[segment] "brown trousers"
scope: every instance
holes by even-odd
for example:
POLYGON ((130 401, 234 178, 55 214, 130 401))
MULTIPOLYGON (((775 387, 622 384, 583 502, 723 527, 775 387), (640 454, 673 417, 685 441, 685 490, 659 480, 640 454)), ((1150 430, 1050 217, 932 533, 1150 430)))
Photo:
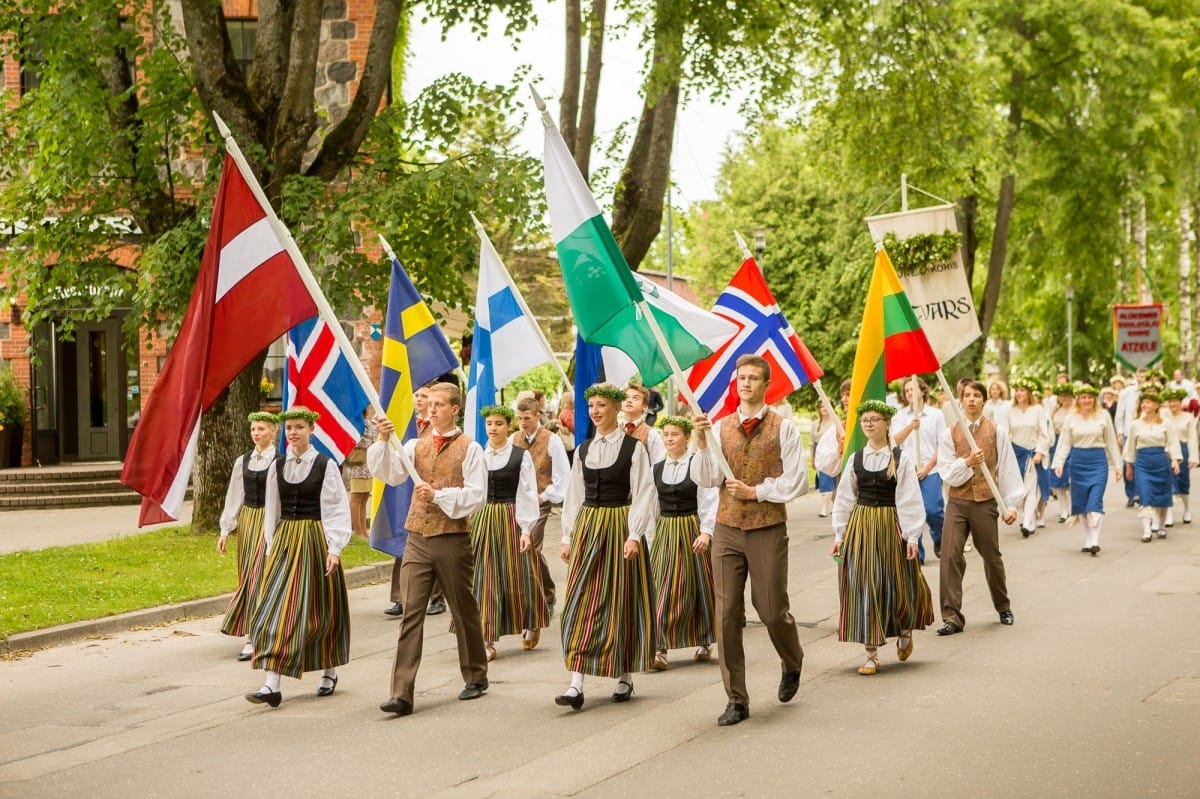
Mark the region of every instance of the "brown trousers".
POLYGON ((473 590, 474 561, 469 532, 426 536, 410 532, 401 569, 405 613, 401 619, 391 681, 391 696, 412 702, 416 676, 422 657, 426 610, 436 577, 444 589, 447 603, 453 616, 461 672, 464 683, 481 682, 487 677, 487 662, 483 638, 480 612, 473 590))
MULTIPOLYGON (((394 562, 391 573, 390 596, 390 601, 403 603, 404 592, 404 588, 401 582, 402 572, 401 566, 402 564, 401 559, 397 558, 394 562)), ((436 579, 435 579, 432 593, 429 602, 445 601, 445 597, 440 585, 436 579)), ((419 535, 415 533, 411 535, 419 535)))
POLYGON ((723 681, 730 702, 748 704, 749 700, 746 684, 742 626, 745 615, 744 593, 747 576, 751 579, 751 601, 781 659, 783 672, 801 668, 804 655, 790 606, 787 590, 788 576, 788 540, 785 523, 748 531, 716 523, 712 545, 712 561, 718 621, 718 652, 723 681))
POLYGON ((551 577, 546 559, 543 554, 544 533, 547 520, 551 513, 552 507, 551 503, 541 503, 539 516, 537 520, 531 527, 529 531, 533 550, 536 554, 541 574, 541 580, 547 604, 553 606, 556 600, 556 587, 551 577))
POLYGON ((939 586, 942 620, 965 627, 965 620, 961 613, 963 576, 965 572, 964 547, 969 533, 983 562, 985 575, 994 607, 999 613, 1011 609, 1006 587, 1006 575, 998 540, 998 506, 994 499, 980 502, 949 497, 945 510, 945 518, 942 535, 939 586))

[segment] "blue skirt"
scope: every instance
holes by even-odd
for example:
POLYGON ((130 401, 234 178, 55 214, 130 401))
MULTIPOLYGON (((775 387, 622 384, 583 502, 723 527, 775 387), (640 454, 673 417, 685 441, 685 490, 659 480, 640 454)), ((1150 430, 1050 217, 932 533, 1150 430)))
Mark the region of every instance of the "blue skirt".
POLYGON ((1149 447, 1137 450, 1134 466, 1135 487, 1139 498, 1139 504, 1144 507, 1169 508, 1173 505, 1171 463, 1165 450, 1160 447, 1149 447))
POLYGON ((1179 473, 1173 476, 1174 493, 1178 495, 1188 496, 1190 489, 1190 477, 1188 468, 1189 458, 1189 452, 1187 443, 1181 442, 1182 461, 1180 465, 1179 473))
POLYGON ((1108 464, 1105 448, 1076 448, 1071 450, 1063 476, 1069 475, 1071 498, 1071 515, 1080 515, 1094 512, 1103 513, 1103 497, 1108 477, 1108 464))
POLYGON ((819 493, 830 493, 834 491, 836 487, 836 478, 823 472, 817 471, 817 487, 819 493))
POLYGON ((1042 464, 1036 465, 1037 481, 1041 501, 1045 502, 1049 501, 1051 493, 1050 480, 1051 470, 1047 468, 1042 464))
POLYGON ((1017 463, 1019 473, 1023 481, 1029 463, 1035 453, 1033 449, 1023 447, 1014 443, 1013 442, 1012 446, 1017 463))
MULTIPOLYGON (((1051 489, 1067 488, 1070 484, 1072 479, 1072 459, 1078 450, 1073 448, 1072 451, 1068 456, 1064 465, 1061 477, 1056 476, 1052 470, 1049 475, 1049 485, 1051 489)), ((1058 444, 1058 437, 1056 437, 1054 444, 1051 449, 1051 462, 1053 463, 1055 454, 1058 444)))

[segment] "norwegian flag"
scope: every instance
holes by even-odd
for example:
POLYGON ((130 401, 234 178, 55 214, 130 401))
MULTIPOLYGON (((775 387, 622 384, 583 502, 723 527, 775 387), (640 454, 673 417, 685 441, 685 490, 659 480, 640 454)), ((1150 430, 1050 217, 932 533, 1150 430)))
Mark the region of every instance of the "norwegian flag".
POLYGON ((253 178, 242 173, 233 157, 227 153, 212 214, 210 228, 194 290, 178 334, 131 439, 120 481, 143 495, 138 526, 178 519, 192 470, 198 440, 201 416, 252 359, 299 321, 316 314, 316 304, 264 207, 251 188, 253 178))
POLYGON ((768 405, 777 402, 799 388, 820 378, 823 371, 787 321, 775 300, 754 258, 747 258, 714 304, 713 313, 736 324, 740 331, 712 356, 694 365, 688 376, 688 384, 696 394, 701 410, 714 421, 735 411, 739 403, 735 381, 736 361, 742 355, 751 354, 763 357, 771 366, 771 380, 764 399, 768 405))
POLYGON ((316 316, 292 328, 288 335, 287 352, 287 378, 284 390, 284 407, 302 405, 319 414, 312 440, 313 446, 340 465, 362 435, 364 423, 363 413, 370 400, 357 380, 347 359, 338 347, 334 334, 325 321, 316 316))

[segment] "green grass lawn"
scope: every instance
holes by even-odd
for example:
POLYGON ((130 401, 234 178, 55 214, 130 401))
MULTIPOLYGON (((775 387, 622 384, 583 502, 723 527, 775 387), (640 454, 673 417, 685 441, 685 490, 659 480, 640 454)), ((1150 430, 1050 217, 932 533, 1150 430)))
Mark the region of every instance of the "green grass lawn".
MULTIPOLYGON (((30 630, 232 592, 236 586, 236 558, 233 539, 224 558, 216 550, 216 535, 193 535, 190 526, 179 526, 102 542, 0 555, 0 637, 30 630)), ((342 554, 343 567, 347 569, 373 562, 390 560, 390 556, 371 549, 362 538, 354 538, 342 554)))

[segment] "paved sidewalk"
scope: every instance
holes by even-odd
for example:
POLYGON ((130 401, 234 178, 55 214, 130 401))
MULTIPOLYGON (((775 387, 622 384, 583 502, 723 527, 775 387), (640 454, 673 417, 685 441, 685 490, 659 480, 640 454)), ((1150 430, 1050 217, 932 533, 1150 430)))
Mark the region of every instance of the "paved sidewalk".
POLYGON ((192 514, 192 501, 184 503, 179 521, 161 525, 152 525, 138 530, 139 505, 58 509, 48 509, 0 511, 0 554, 24 550, 33 550, 108 540, 164 527, 190 523, 192 514))

